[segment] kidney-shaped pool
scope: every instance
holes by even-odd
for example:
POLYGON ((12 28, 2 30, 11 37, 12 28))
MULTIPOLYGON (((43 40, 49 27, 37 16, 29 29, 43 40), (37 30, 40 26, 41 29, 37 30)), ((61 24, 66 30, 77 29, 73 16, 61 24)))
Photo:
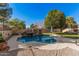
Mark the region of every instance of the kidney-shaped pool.
POLYGON ((33 36, 23 36, 18 38, 17 41, 23 43, 31 42, 32 41, 44 43, 52 43, 56 42, 56 38, 55 40, 54 37, 47 35, 37 35, 33 36))

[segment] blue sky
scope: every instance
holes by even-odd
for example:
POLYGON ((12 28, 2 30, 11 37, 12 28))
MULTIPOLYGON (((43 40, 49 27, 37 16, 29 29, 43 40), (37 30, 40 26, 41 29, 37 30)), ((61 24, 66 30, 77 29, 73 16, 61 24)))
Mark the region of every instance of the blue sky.
POLYGON ((79 24, 79 20, 78 22, 79 18, 79 4, 77 3, 14 3, 10 4, 10 8, 11 6, 13 10, 12 18, 18 18, 22 20, 26 23, 26 26, 28 26, 33 23, 36 24, 42 24, 44 22, 45 18, 49 11, 56 9, 60 10, 60 11, 64 12, 65 16, 73 16, 76 22, 79 24))

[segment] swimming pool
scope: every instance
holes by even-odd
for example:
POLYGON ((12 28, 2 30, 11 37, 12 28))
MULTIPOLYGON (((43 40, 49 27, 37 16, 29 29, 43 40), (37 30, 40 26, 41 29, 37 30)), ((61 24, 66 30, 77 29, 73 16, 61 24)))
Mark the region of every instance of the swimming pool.
POLYGON ((57 41, 52 37, 48 35, 37 35, 33 36, 29 37, 31 36, 24 36, 17 39, 18 42, 25 43, 33 41, 37 42, 46 43, 53 43, 57 41))

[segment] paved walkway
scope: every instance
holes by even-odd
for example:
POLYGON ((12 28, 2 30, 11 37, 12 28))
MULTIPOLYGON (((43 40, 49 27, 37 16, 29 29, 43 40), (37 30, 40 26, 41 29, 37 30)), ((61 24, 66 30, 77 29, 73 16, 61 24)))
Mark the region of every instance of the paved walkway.
POLYGON ((18 49, 19 48, 18 45, 17 38, 20 36, 12 36, 8 41, 8 45, 10 46, 10 50, 18 49))

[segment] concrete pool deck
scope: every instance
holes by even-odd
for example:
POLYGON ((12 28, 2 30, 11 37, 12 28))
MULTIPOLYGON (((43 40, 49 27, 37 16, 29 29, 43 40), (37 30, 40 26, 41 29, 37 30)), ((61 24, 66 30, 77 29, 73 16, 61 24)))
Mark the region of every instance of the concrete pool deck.
MULTIPOLYGON (((74 43, 58 43, 58 42, 52 44, 41 44, 41 43, 36 43, 36 42, 29 42, 28 44, 23 44, 16 41, 18 37, 20 37, 20 36, 14 36, 12 37, 8 40, 8 44, 10 46, 10 52, 11 50, 17 50, 17 49, 21 49, 21 48, 25 50, 23 50, 21 51, 19 50, 19 52, 18 52, 19 54, 16 54, 19 55, 20 54, 20 55, 24 55, 25 54, 25 55, 28 55, 28 53, 25 53, 28 50, 29 51, 28 49, 28 46, 32 45, 33 46, 33 50, 38 49, 38 50, 49 51, 52 50, 52 54, 54 52, 54 50, 57 51, 64 49, 63 53, 64 53, 66 47, 67 48, 66 50, 68 50, 70 52, 70 51, 73 52, 72 50, 74 50, 74 52, 75 52, 73 55, 75 55, 75 53, 77 53, 77 55, 79 55, 79 46, 74 43), (26 51, 24 52, 24 51, 26 51), (76 52, 76 51, 78 51, 76 52), (36 46, 35 45, 36 45, 36 46), (21 52, 22 52, 22 53, 21 52)), ((68 38, 65 38, 63 39, 64 41, 68 41, 68 40, 70 41, 71 40, 73 41, 73 39, 70 39, 70 40, 68 38)), ((60 38, 57 38, 58 41, 61 41, 60 38)), ((50 53, 48 53, 49 56, 51 54, 51 52, 50 53)), ((40 51, 38 51, 38 53, 40 53, 40 51)), ((56 53, 58 53, 56 52, 56 53)), ((72 55, 72 53, 71 54, 72 55)), ((36 52, 37 53, 37 52, 36 52)), ((60 53, 61 54, 61 53, 60 53)), ((39 55, 39 54, 38 54, 39 55)), ((42 55, 42 54, 41 54, 42 55)), ((64 55, 64 54, 63 55, 64 55)))
POLYGON ((21 36, 14 36, 12 37, 8 40, 8 44, 10 46, 10 48, 12 51, 13 49, 18 49, 19 48, 19 46, 21 47, 21 45, 25 45, 25 46, 29 44, 30 45, 30 44, 33 45, 34 43, 40 48, 43 48, 43 47, 47 49, 48 47, 49 49, 59 49, 59 48, 69 47, 72 48, 72 47, 77 47, 78 48, 79 46, 76 45, 75 43, 63 43, 63 41, 66 41, 67 42, 67 41, 73 41, 73 39, 68 39, 68 38, 56 38, 57 39, 57 42, 52 44, 42 44, 37 42, 30 42, 26 44, 19 44, 19 42, 17 42, 17 38, 21 36), (59 41, 61 41, 60 43, 58 43, 59 41), (54 48, 51 48, 51 47, 54 47, 54 48), (64 40, 62 41, 62 40, 64 40), (62 42, 62 43, 61 42, 62 42), (40 45, 40 46, 39 46, 40 45))

